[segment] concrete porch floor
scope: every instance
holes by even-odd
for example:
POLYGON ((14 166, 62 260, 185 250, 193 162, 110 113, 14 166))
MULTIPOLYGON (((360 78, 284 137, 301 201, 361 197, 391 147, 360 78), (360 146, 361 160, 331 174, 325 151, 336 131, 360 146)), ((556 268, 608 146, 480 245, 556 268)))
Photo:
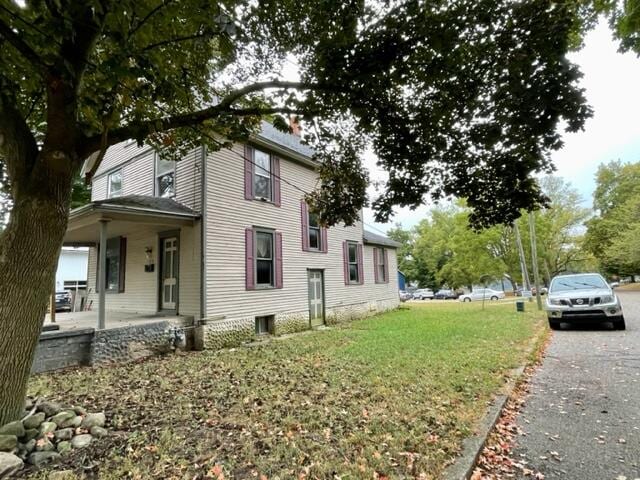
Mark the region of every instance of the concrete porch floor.
MULTIPOLYGON (((111 329, 129 326, 147 324, 162 321, 168 321, 174 323, 181 323, 187 318, 183 316, 155 314, 145 314, 126 312, 106 311, 106 329, 111 329)), ((82 311, 80 312, 57 312, 55 316, 56 324, 60 326, 60 331, 66 331, 78 329, 94 328, 97 329, 98 325, 98 311, 82 311)), ((48 313, 45 317, 45 325, 51 324, 50 316, 48 313)))

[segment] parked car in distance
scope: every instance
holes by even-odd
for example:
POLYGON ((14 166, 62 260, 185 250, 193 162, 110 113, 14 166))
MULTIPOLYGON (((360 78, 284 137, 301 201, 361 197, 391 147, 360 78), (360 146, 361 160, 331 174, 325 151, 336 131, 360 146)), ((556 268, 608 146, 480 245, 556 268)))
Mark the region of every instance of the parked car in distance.
POLYGON ((434 297, 434 292, 430 289, 419 289, 415 291, 413 295, 413 299, 425 300, 426 299, 433 299, 434 297))
POLYGON ((55 307, 56 311, 66 311, 71 312, 71 293, 63 290, 64 291, 57 291, 55 294, 55 307))
POLYGON ((590 322, 612 322, 615 329, 622 330, 626 329, 621 303, 611 287, 600 274, 594 273, 583 274, 563 275, 554 277, 550 285, 546 303, 547 314, 550 328, 559 330, 561 323, 584 324, 590 322))
POLYGON ((434 296, 435 299, 457 299, 459 295, 453 290, 447 289, 441 289, 436 292, 434 296))
POLYGON ((487 288, 480 288, 482 289, 477 289, 468 294, 464 294, 458 297, 459 301, 468 302, 481 300, 488 300, 495 301, 502 298, 506 298, 504 292, 487 288))
POLYGON ((413 295, 403 290, 400 290, 399 293, 399 297, 401 302, 404 302, 413 298, 413 295))

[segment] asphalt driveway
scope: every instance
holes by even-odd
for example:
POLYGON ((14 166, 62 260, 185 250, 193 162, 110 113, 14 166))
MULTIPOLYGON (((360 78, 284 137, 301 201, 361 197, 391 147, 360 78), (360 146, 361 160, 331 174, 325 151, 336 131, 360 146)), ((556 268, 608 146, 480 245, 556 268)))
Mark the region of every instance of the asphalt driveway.
POLYGON ((610 330, 607 325, 585 329, 572 328, 554 332, 552 341, 543 364, 532 380, 531 391, 518 422, 525 434, 516 439, 515 459, 526 461, 531 468, 544 474, 546 479, 633 480, 640 478, 640 292, 619 292, 626 318, 627 331, 610 330))

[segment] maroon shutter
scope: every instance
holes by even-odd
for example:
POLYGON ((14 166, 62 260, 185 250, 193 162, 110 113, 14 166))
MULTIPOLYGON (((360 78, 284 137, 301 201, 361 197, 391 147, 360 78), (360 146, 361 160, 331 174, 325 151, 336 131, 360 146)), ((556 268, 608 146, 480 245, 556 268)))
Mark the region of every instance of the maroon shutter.
POLYGON ((328 251, 328 229, 325 227, 321 227, 321 249, 322 253, 327 253, 328 251))
POLYGON ((281 206, 281 191, 280 168, 280 160, 277 156, 272 156, 272 174, 273 196, 273 201, 276 206, 279 207, 281 206))
POLYGON ((359 284, 364 284, 363 260, 363 248, 361 244, 357 244, 357 252, 358 270, 359 284))
POLYGON ((275 288, 283 289, 283 263, 282 240, 282 232, 276 232, 275 235, 275 288))
POLYGON ((374 273, 375 283, 379 283, 380 279, 379 280, 378 268, 379 264, 378 263, 378 248, 373 248, 374 269, 374 273))
POLYGON ((245 199, 250 200, 254 199, 253 186, 253 148, 248 145, 245 145, 244 152, 244 181, 245 199))
POLYGON ((301 224, 302 246, 302 251, 309 251, 309 236, 308 213, 308 208, 307 204, 303 201, 301 201, 301 224))
POLYGON ((389 279, 390 273, 389 264, 388 251, 385 247, 384 252, 384 258, 385 278, 385 282, 383 283, 389 283, 389 279))
POLYGON ((124 237, 120 237, 119 263, 119 277, 118 292, 122 294, 125 290, 125 283, 126 261, 127 239, 124 237))
POLYGON ((350 275, 349 277, 349 267, 348 246, 348 242, 344 241, 343 244, 343 258, 344 274, 344 278, 345 286, 349 284, 350 275))
POLYGON ((245 262, 246 272, 245 276, 246 288, 247 290, 251 290, 255 289, 255 275, 254 258, 255 246, 254 248, 255 236, 253 228, 247 228, 245 231, 245 262))

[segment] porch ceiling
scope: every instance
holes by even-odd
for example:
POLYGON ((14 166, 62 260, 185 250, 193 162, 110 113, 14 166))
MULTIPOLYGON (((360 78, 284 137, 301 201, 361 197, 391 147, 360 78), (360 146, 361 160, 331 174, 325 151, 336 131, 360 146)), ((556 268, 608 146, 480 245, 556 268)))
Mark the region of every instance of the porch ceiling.
POLYGON ((99 243, 100 229, 100 221, 107 220, 109 236, 119 236, 128 234, 142 224, 158 231, 165 230, 169 227, 184 226, 191 226, 199 217, 198 213, 171 199, 141 196, 128 196, 106 200, 96 201, 72 211, 70 215, 66 234, 64 240, 64 245, 85 245, 90 246, 99 243))

